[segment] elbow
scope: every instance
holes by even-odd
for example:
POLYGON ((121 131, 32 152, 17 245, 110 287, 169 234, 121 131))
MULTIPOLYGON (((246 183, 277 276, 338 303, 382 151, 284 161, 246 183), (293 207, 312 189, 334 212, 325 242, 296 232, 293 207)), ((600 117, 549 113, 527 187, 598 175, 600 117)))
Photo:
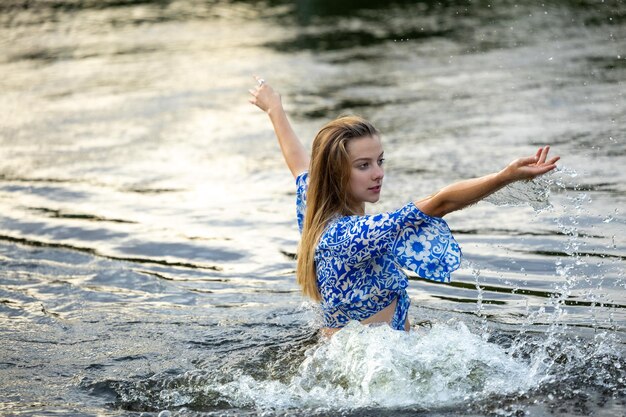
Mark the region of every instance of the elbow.
POLYGON ((418 209, 429 216, 434 217, 443 217, 447 214, 458 209, 452 202, 446 201, 440 198, 436 194, 427 198, 414 203, 418 209))
POLYGON ((442 202, 436 209, 433 214, 430 215, 433 217, 437 217, 441 218, 450 213, 459 209, 459 207, 456 207, 454 204, 450 203, 442 202))

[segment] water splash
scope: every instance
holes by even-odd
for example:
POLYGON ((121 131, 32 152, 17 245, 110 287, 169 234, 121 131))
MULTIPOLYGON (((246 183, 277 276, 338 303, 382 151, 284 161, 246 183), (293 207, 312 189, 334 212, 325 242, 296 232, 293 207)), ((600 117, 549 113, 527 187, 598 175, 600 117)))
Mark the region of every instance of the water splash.
MULTIPOLYGON (((579 175, 575 170, 568 168, 560 168, 555 171, 527 182, 518 182, 506 187, 488 198, 489 202, 498 205, 518 206, 529 205, 535 209, 537 216, 544 211, 549 211, 555 225, 563 239, 553 243, 561 247, 551 247, 545 252, 556 256, 554 263, 557 281, 553 288, 556 297, 552 297, 546 306, 548 314, 545 309, 528 315, 528 325, 540 322, 549 324, 547 334, 564 333, 567 327, 564 319, 567 314, 567 305, 575 299, 599 305, 606 304, 619 304, 607 298, 602 289, 602 284, 605 279, 620 279, 623 275, 623 256, 616 252, 615 232, 619 222, 616 218, 619 214, 618 208, 600 207, 593 207, 591 193, 596 187, 592 185, 582 185, 577 182, 579 175), (556 191, 560 197, 555 207, 549 199, 551 190, 556 191), (598 245, 599 240, 610 241, 602 247, 598 245)), ((591 308, 594 329, 608 324, 595 322, 595 315, 600 308, 591 308)), ((608 323, 609 328, 615 328, 612 324, 608 323)), ((478 265, 472 267, 479 270, 478 265)))
MULTIPOLYGON (((555 173, 550 173, 528 181, 519 181, 511 184, 492 194, 483 200, 499 206, 518 206, 529 205, 537 211, 548 209, 552 206, 549 200, 550 192, 550 186, 555 183, 555 173)), ((564 170, 560 169, 557 173, 564 170)))
MULTIPOLYGON (((470 331, 465 324, 454 319, 455 323, 436 324, 431 328, 415 327, 408 333, 393 330, 386 325, 371 327, 352 322, 328 341, 279 345, 287 359, 279 357, 281 371, 244 366, 256 359, 247 355, 236 362, 226 361, 223 366, 192 370, 181 373, 168 371, 135 381, 104 381, 83 385, 91 391, 116 392, 115 407, 136 411, 172 410, 174 415, 187 415, 190 410, 205 412, 209 410, 232 408, 241 411, 241 415, 361 415, 363 409, 375 409, 379 415, 397 415, 397 410, 438 412, 463 405, 465 410, 487 415, 518 416, 520 411, 541 404, 545 407, 562 407, 587 401, 608 402, 626 398, 626 362, 619 352, 619 343, 614 333, 602 332, 590 338, 552 333, 538 334, 532 331, 518 334, 493 330, 488 342, 480 332, 470 331), (291 351, 303 349, 294 358, 291 351)), ((260 357, 277 350, 275 345, 256 353, 260 357)))
POLYGON ((233 405, 239 407, 250 406, 262 409, 291 408, 321 408, 348 409, 368 407, 381 407, 385 408, 408 407, 427 408, 448 406, 494 394, 502 395, 527 390, 537 384, 541 371, 537 366, 534 370, 527 364, 512 357, 501 346, 484 341, 480 335, 474 334, 461 322, 452 325, 436 324, 430 329, 415 330, 408 333, 395 331, 386 325, 371 327, 352 322, 329 341, 310 349, 294 376, 287 382, 272 380, 257 380, 245 374, 216 389, 233 405))

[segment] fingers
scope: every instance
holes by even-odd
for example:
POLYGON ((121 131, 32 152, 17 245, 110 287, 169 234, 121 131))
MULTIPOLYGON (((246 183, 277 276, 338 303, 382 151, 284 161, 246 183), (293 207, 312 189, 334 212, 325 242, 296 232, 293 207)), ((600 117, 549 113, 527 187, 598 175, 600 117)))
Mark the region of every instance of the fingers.
POLYGON ((560 156, 558 156, 551 158, 547 163, 547 164, 552 165, 554 165, 559 159, 560 161, 560 156))
POLYGON ((547 157, 550 150, 550 147, 551 146, 547 145, 544 147, 539 148, 536 154, 533 158, 535 158, 535 162, 537 166, 550 165, 554 165, 561 158, 558 156, 554 157, 547 161, 547 157))
POLYGON ((257 90, 261 90, 266 84, 265 80, 261 77, 257 75, 253 75, 253 78, 256 80, 257 84, 256 88, 257 90))
POLYGON ((538 169, 537 175, 542 175, 556 168, 556 165, 552 164, 548 165, 544 165, 539 168, 538 169))
POLYGON ((550 146, 548 145, 544 147, 539 149, 538 154, 539 157, 537 162, 537 166, 552 165, 554 165, 559 159, 560 161, 560 156, 556 156, 551 158, 552 159, 547 160, 548 152, 549 154, 550 146))
POLYGON ((264 80, 257 75, 253 75, 253 77, 257 82, 258 85, 254 88, 253 89, 249 89, 248 92, 255 98, 248 100, 253 104, 257 104, 257 100, 260 92, 264 89, 265 85, 266 85, 264 80))
MULTIPOLYGON (((531 168, 534 170, 536 176, 542 175, 557 168, 556 161, 560 160, 560 156, 556 156, 552 158, 546 162, 544 154, 548 154, 544 147, 540 161, 543 159, 545 160, 543 162, 539 162, 536 166, 531 168)), ((545 147, 548 148, 550 147, 545 147)))
POLYGON ((521 158, 517 160, 518 166, 525 166, 536 163, 538 159, 538 157, 537 155, 529 157, 521 158))
POLYGON ((546 147, 540 148, 541 152, 539 157, 538 164, 544 164, 546 160, 550 147, 548 146, 544 146, 546 147))

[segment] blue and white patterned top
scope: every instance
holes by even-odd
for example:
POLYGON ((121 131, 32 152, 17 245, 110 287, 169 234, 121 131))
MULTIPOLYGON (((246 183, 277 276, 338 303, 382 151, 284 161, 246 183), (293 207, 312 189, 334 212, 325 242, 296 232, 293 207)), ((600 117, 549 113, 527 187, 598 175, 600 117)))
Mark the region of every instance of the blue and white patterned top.
MULTIPOLYGON (((442 219, 425 215, 411 202, 392 212, 370 215, 338 216, 330 221, 320 238, 314 256, 316 267, 318 287, 322 297, 321 305, 326 327, 337 328, 345 326, 350 320, 364 320, 386 307, 397 299, 396 313, 391 326, 399 330, 403 330, 409 305, 409 299, 405 290, 408 285, 407 277, 400 268, 408 268, 424 278, 442 282, 450 282, 450 273, 459 268, 461 257, 461 251, 446 222, 442 219)), ((297 193, 297 218, 299 229, 302 234, 308 184, 308 171, 296 177, 297 193)))

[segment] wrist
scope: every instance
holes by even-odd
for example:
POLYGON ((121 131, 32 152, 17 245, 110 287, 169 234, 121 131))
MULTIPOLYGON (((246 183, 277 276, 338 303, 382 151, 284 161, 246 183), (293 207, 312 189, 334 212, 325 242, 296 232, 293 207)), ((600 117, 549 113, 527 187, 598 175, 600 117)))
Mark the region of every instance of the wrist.
POLYGON ((275 105, 272 106, 267 109, 266 113, 271 117, 284 113, 284 110, 281 103, 280 102, 275 105))
POLYGON ((510 169, 510 167, 507 167, 496 173, 496 177, 498 182, 503 186, 509 185, 517 180, 514 176, 510 169))

